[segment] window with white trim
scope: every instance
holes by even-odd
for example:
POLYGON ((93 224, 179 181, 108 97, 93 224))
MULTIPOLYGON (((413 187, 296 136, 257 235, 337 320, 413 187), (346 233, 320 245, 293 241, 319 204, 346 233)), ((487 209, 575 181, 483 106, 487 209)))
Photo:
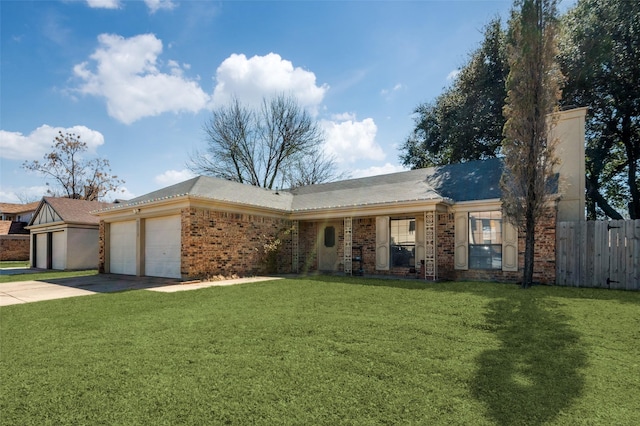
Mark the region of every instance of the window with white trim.
POLYGON ((468 232, 469 236, 468 245, 468 269, 502 269, 502 250, 503 246, 502 227, 502 213, 499 211, 482 211, 480 212, 469 212, 468 232))
POLYGON ((415 218, 403 218, 401 219, 390 219, 390 235, 391 267, 415 267, 416 222, 415 218))

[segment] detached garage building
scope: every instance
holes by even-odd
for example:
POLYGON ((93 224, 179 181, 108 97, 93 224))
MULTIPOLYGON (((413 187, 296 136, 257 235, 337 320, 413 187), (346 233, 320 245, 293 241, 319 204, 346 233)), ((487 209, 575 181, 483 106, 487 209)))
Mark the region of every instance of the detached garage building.
POLYGON ((30 259, 32 267, 47 269, 65 270, 98 268, 99 219, 89 212, 106 208, 114 205, 109 203, 54 197, 44 197, 37 208, 27 227, 30 232, 30 259))

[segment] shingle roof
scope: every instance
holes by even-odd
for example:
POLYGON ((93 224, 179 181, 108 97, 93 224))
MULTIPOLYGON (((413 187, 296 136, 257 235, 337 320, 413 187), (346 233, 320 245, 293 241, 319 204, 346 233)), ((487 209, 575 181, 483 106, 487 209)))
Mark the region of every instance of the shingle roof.
POLYGON ((499 182, 502 171, 502 161, 498 159, 490 159, 459 164, 413 170, 408 171, 296 188, 290 192, 295 195, 292 207, 294 211, 345 206, 357 206, 419 200, 449 199, 453 201, 464 201, 500 198, 499 182))
POLYGON ((446 199, 456 202, 500 198, 500 179, 504 163, 499 159, 490 159, 459 164, 421 169, 389 174, 300 187, 292 190, 274 191, 211 177, 201 176, 149 193, 112 207, 116 209, 122 207, 148 203, 164 199, 189 195, 213 200, 286 211, 302 211, 415 201, 441 200, 446 199))
MULTIPOLYGON (((284 190, 279 192, 207 176, 200 176, 135 198, 123 203, 123 207, 164 199, 189 195, 213 200, 281 210, 290 210, 292 195, 284 190)), ((116 204, 115 209, 121 206, 116 204)))
POLYGON ((0 203, 0 212, 14 214, 35 211, 40 203, 40 201, 36 201, 38 202, 34 202, 26 204, 4 203, 0 203))
POLYGON ((115 204, 109 203, 66 198, 50 197, 44 197, 41 206, 45 203, 49 204, 57 214, 61 217, 64 222, 86 224, 99 224, 99 218, 91 214, 90 212, 101 209, 104 209, 112 206, 115 204))
POLYGON ((12 222, 13 221, 5 220, 0 220, 0 235, 7 235, 9 234, 12 222))

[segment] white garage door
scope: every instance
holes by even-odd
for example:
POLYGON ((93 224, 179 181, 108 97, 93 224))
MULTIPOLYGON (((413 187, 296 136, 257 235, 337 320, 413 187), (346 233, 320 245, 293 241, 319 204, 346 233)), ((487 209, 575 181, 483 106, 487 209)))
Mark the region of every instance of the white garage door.
POLYGON ((109 267, 111 273, 131 275, 136 275, 136 221, 128 221, 126 222, 111 223, 110 228, 110 250, 109 252, 110 256, 109 267))
POLYGON ((58 270, 62 270, 66 269, 66 251, 67 253, 66 235, 64 231, 52 232, 52 269, 58 270))
POLYGON ((169 217, 147 219, 145 226, 145 275, 150 276, 176 278, 181 278, 181 223, 180 216, 171 216, 169 217))
POLYGON ((45 269, 47 268, 47 233, 36 234, 36 268, 40 268, 45 269))

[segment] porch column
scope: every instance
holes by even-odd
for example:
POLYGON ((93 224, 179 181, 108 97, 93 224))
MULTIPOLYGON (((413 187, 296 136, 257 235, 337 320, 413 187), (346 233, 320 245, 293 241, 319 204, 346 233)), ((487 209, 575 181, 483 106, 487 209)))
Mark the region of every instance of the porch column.
POLYGON ((425 237, 425 275, 423 278, 427 280, 437 280, 437 258, 436 223, 437 213, 434 211, 428 211, 424 213, 425 237))
POLYGON ((348 275, 352 275, 352 217, 345 217, 344 222, 344 273, 348 275))
POLYGON ((292 223, 291 233, 292 255, 292 273, 298 273, 299 269, 299 221, 295 220, 292 223))

